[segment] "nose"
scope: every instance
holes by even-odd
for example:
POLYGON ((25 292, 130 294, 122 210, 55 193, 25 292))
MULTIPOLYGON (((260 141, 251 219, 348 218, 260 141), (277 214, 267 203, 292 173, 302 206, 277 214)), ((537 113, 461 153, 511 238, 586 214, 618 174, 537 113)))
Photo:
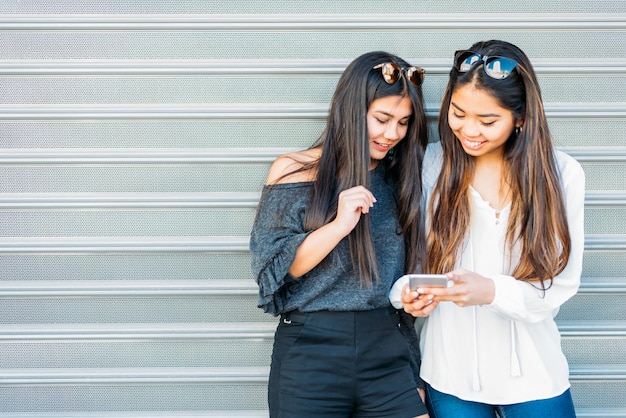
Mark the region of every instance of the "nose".
POLYGON ((461 126, 461 131, 464 136, 471 137, 477 136, 481 133, 480 132, 477 122, 469 120, 465 120, 467 121, 464 121, 462 127, 461 126))
POLYGON ((389 123, 385 130, 384 137, 389 140, 395 141, 399 139, 400 138, 399 129, 399 125, 396 123, 389 123))

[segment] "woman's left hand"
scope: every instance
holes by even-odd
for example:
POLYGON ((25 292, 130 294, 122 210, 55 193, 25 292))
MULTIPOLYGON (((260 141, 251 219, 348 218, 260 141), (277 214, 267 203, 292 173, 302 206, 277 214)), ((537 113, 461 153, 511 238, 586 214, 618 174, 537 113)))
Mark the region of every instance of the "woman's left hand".
POLYGON ((434 296, 421 294, 416 291, 411 291, 408 285, 405 285, 401 295, 401 299, 405 311, 415 317, 424 317, 429 315, 436 307, 438 303, 434 300, 434 296))
POLYGON ((433 295, 436 302, 448 301, 452 302, 461 307, 477 305, 487 305, 493 302, 495 295, 495 283, 490 279, 473 272, 463 269, 458 269, 445 274, 453 282, 453 286, 442 288, 425 287, 417 290, 420 294, 433 295))

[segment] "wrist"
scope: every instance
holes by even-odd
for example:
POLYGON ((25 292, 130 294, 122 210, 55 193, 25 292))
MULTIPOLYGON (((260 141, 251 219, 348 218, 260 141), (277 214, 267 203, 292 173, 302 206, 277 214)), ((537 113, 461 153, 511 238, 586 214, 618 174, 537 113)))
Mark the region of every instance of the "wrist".
POLYGON ((484 297, 481 301, 480 306, 486 306, 490 305, 494 302, 496 294, 496 286, 494 280, 490 278, 486 278, 485 288, 483 293, 484 297))
POLYGON ((347 226, 335 218, 334 220, 324 226, 324 228, 327 228, 329 232, 333 237, 337 239, 337 243, 338 242, 349 235, 354 228, 354 226, 347 226))

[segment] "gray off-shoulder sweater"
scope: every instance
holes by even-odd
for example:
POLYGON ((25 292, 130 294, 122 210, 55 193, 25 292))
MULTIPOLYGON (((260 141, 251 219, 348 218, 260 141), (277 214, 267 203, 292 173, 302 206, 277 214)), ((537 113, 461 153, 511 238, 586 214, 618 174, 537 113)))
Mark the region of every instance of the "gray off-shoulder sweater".
MULTIPOLYGON (((303 229, 304 215, 311 199, 313 188, 313 182, 285 183, 264 187, 251 234, 250 247, 252 258, 252 271, 259 288, 258 306, 266 312, 276 315, 294 310, 309 312, 324 310, 335 311, 360 311, 389 306, 388 293, 393 283, 404 273, 405 257, 403 238, 400 234, 397 207, 393 186, 384 181, 384 166, 380 165, 371 172, 370 188, 377 201, 366 216, 371 216, 371 229, 380 271, 380 279, 371 287, 362 286, 352 267, 346 238, 342 240, 327 258, 335 262, 322 263, 301 278, 295 278, 288 273, 298 247, 310 232, 303 229)), ((420 357, 418 339, 414 327, 415 318, 399 309, 400 331, 408 341, 411 354, 411 368, 419 386, 424 387, 419 375, 420 357)))

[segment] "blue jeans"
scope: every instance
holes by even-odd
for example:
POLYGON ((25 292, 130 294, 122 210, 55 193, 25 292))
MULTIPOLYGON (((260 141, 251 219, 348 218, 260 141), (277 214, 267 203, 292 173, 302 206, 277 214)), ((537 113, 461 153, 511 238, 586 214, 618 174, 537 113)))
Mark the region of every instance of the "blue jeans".
POLYGON ((572 397, 569 389, 562 394, 552 398, 507 405, 493 405, 463 400, 451 395, 440 392, 427 385, 426 390, 426 404, 429 410, 430 418, 531 418, 576 418, 572 397))

